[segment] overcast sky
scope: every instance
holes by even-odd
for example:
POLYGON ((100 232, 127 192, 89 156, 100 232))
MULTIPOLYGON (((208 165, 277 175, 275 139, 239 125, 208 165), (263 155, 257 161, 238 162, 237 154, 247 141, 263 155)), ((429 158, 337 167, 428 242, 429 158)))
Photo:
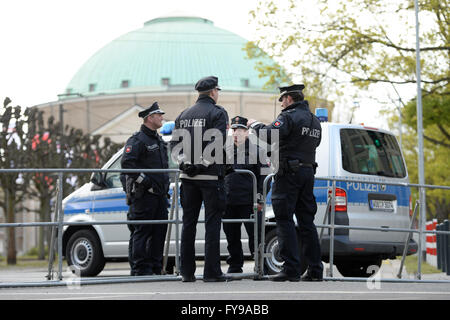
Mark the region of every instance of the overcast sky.
MULTIPOLYGON (((65 92, 66 86, 81 66, 98 50, 116 38, 130 31, 141 28, 146 21, 177 11, 210 19, 216 26, 233 32, 249 40, 253 39, 253 32, 250 27, 248 12, 256 6, 257 0, 170 0, 164 1, 144 0, 20 0, 0 1, 0 102, 8 95, 13 101, 13 105, 31 106, 57 100, 57 95, 65 92)), ((363 103, 357 117, 358 122, 370 117, 372 125, 387 128, 384 121, 374 121, 378 116, 378 109, 372 105, 366 108, 363 103), (374 114, 367 118, 367 110, 374 114)), ((345 119, 337 117, 341 122, 345 119)))
POLYGON ((1 101, 7 95, 13 100, 13 104, 28 106, 56 100, 57 95, 64 92, 66 86, 77 71, 95 52, 114 39, 133 30, 141 28, 146 21, 176 11, 181 11, 213 20, 216 26, 232 31, 247 39, 252 36, 248 26, 248 12, 257 2, 253 0, 228 0, 224 1, 184 0, 157 1, 151 0, 129 0, 123 1, 107 0, 15 0, 13 1, 0 1, 0 97, 1 101))

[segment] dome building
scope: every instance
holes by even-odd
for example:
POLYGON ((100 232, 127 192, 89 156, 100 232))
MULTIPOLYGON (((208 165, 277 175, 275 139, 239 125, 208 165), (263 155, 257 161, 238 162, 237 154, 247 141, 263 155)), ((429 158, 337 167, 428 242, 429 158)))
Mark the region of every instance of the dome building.
POLYGON ((189 16, 166 16, 147 21, 142 28, 126 33, 106 45, 85 62, 66 87, 66 92, 59 95, 59 100, 36 106, 44 111, 47 116, 52 115, 58 120, 60 109, 64 110, 63 122, 87 132, 110 137, 114 142, 123 143, 134 132, 138 129, 141 121, 136 115, 140 110, 156 101, 165 112, 165 120, 174 120, 181 111, 195 103, 198 94, 194 89, 195 83, 202 77, 213 75, 219 77, 219 84, 222 89, 218 103, 226 109, 231 118, 237 115, 257 119, 264 122, 271 122, 280 111, 277 88, 262 89, 268 78, 259 78, 255 60, 248 59, 244 50, 247 40, 233 33, 214 26, 213 22, 204 18, 189 16))

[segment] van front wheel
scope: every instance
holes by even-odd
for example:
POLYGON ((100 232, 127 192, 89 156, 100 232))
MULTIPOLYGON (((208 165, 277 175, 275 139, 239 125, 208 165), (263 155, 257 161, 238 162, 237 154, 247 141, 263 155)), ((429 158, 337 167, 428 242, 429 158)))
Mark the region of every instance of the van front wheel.
POLYGON ((75 273, 80 272, 79 276, 85 277, 96 276, 102 271, 105 265, 105 258, 104 258, 100 242, 96 234, 90 230, 79 230, 71 236, 68 242, 66 250, 66 256, 68 265, 73 267, 75 269, 75 273))
MULTIPOLYGON (((272 229, 266 234, 265 241, 264 250, 265 254, 264 263, 264 274, 273 275, 277 274, 282 271, 284 262, 280 254, 280 249, 277 236, 277 229, 272 229)), ((304 274, 308 267, 305 257, 301 253, 302 244, 298 235, 298 244, 300 251, 300 260, 301 266, 300 275, 304 274)))

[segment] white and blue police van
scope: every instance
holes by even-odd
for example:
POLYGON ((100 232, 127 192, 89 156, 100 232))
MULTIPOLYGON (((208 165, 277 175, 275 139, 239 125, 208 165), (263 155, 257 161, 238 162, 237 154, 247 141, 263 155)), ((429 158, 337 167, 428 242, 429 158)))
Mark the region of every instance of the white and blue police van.
MULTIPOLYGON (((386 185, 385 183, 408 182, 408 174, 401 151, 393 134, 384 130, 357 125, 322 122, 322 141, 317 150, 316 160, 319 164, 315 178, 328 177, 360 180, 364 182, 336 182, 335 224, 339 225, 383 228, 387 231, 391 228, 409 228, 411 205, 410 191, 408 187, 386 185)), ((127 225, 113 225, 65 226, 63 236, 63 252, 69 264, 79 269, 82 276, 95 276, 102 271, 107 261, 115 261, 126 260, 128 256, 129 231, 127 225)), ((357 277, 367 277, 367 266, 376 265, 380 266, 383 259, 391 259, 402 254, 407 233, 340 229, 335 229, 334 262, 342 276, 357 277)), ((64 218, 65 222, 126 220, 128 209, 126 197, 121 185, 119 172, 93 173, 90 181, 63 200, 64 218)), ((280 258, 275 226, 267 225, 265 231, 264 251, 265 249, 264 268, 269 275, 280 272, 283 262, 280 258)), ((314 191, 318 206, 315 224, 323 225, 331 185, 331 181, 316 179, 314 191)), ((196 254, 200 260, 204 255, 204 225, 200 222, 197 227, 196 254)), ((169 256, 167 272, 173 271, 175 251, 175 228, 173 225, 170 237, 169 256)), ((329 232, 326 228, 323 233, 321 244, 323 262, 329 262, 329 232)), ((123 150, 119 150, 102 168, 104 169, 119 169, 123 150)), ((165 141, 170 141, 174 122, 166 122, 160 131, 165 141)), ((242 243, 245 256, 250 257, 247 235, 242 226, 242 243)), ((266 221, 274 221, 269 192, 267 198, 266 221)), ((228 256, 226 237, 221 231, 221 257, 228 256)), ((417 250, 417 245, 412 239, 407 254, 414 254, 417 250)), ((170 168, 178 168, 174 163, 170 163, 170 168)), ((330 224, 329 214, 324 224, 330 224)), ((180 220, 183 213, 180 206, 180 220)))

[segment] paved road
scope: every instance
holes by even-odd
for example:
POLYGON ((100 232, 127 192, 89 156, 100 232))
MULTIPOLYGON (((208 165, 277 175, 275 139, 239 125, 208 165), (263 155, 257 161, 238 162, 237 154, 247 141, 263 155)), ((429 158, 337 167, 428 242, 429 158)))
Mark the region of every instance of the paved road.
MULTIPOLYGON (((183 283, 173 276, 169 280, 161 281, 147 281, 131 283, 84 285, 80 286, 75 282, 63 286, 53 287, 1 288, 2 284, 8 283, 45 281, 44 277, 46 273, 44 269, 33 269, 19 270, 13 269, 0 271, 0 299, 5 300, 149 300, 193 300, 197 301, 218 300, 225 302, 244 300, 260 301, 269 300, 351 300, 450 300, 450 283, 427 283, 388 282, 394 278, 398 269, 398 261, 386 260, 383 264, 378 277, 369 281, 340 281, 330 280, 318 283, 298 282, 289 282, 277 283, 265 280, 257 281, 250 279, 235 280, 227 283, 205 283, 200 280, 194 283, 183 283)), ((97 279, 106 279, 110 277, 122 277, 127 275, 129 271, 127 263, 109 263, 97 279)), ((450 280, 449 276, 442 274, 424 275, 421 279, 431 281, 450 280)), ((253 262, 247 262, 244 272, 251 272, 253 268, 253 262)), ((198 262, 197 274, 201 275, 201 266, 202 262, 198 262)), ((333 269, 334 277, 341 278, 337 270, 333 269)), ((404 274, 403 279, 413 279, 410 275, 404 274)), ((225 265, 222 270, 227 270, 225 265)))

